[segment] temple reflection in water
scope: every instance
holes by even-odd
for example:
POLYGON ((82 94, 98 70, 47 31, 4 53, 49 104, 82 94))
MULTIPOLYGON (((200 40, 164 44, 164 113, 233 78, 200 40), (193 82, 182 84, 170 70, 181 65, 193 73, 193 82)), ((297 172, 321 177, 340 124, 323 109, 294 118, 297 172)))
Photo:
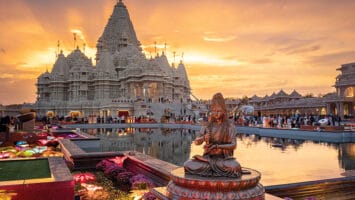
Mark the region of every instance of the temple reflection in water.
MULTIPOLYGON (((266 185, 277 184, 333 178, 345 176, 355 169, 355 144, 348 143, 342 144, 320 143, 309 141, 262 137, 254 135, 238 135, 237 142, 237 148, 234 154, 241 164, 247 166, 252 166, 258 169, 263 174, 262 183, 266 185)), ((151 156, 180 166, 193 155, 202 154, 202 149, 192 143, 196 136, 197 132, 192 130, 180 129, 92 129, 84 131, 97 136, 101 139, 101 151, 122 151, 135 150, 151 156)))
POLYGON ((129 129, 91 129, 87 130, 88 133, 96 135, 101 139, 101 147, 100 151, 124 151, 135 150, 174 164, 180 165, 189 158, 191 150, 191 144, 195 136, 195 131, 186 129, 151 129, 147 128, 133 129, 127 128, 129 129))
POLYGON ((355 168, 355 144, 353 143, 346 143, 342 144, 339 144, 338 153, 339 151, 338 155, 339 163, 342 168, 346 170, 354 170, 355 168))

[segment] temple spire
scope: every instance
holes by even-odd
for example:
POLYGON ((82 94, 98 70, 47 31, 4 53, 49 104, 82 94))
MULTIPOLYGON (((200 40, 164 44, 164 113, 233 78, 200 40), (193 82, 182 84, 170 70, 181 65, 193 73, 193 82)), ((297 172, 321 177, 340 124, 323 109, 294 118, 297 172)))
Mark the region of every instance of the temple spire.
POLYGON ((100 47, 101 43, 105 44, 105 46, 110 53, 113 54, 123 48, 130 46, 134 46, 138 48, 140 47, 140 43, 138 40, 132 23, 127 9, 122 0, 119 0, 117 4, 116 4, 108 22, 105 27, 104 31, 99 39, 97 43, 97 59, 100 58, 100 54, 102 50, 100 47))

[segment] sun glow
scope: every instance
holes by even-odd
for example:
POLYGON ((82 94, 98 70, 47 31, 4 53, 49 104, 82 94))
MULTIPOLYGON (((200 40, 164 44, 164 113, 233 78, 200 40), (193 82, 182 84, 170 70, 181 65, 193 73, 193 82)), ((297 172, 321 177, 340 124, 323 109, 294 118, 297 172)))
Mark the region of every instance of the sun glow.
POLYGON ((81 48, 82 52, 88 57, 93 59, 91 60, 94 60, 96 53, 96 47, 92 47, 88 46, 88 43, 85 37, 83 32, 79 29, 71 29, 70 32, 73 33, 74 37, 74 39, 75 45, 79 47, 79 46, 83 47, 81 48))
POLYGON ((165 44, 158 43, 153 44, 141 45, 144 54, 148 57, 154 57, 155 55, 159 55, 163 52, 165 52, 166 57, 167 56, 170 63, 176 63, 180 61, 181 60, 185 62, 183 63, 217 66, 237 66, 243 64, 242 62, 235 59, 227 59, 219 57, 219 55, 212 55, 212 53, 206 53, 202 51, 200 52, 181 52, 181 50, 173 51, 172 50, 173 47, 164 43, 165 44))
POLYGON ((55 63, 56 55, 55 49, 54 47, 50 47, 45 50, 41 51, 35 51, 27 56, 25 60, 25 63, 20 66, 24 68, 41 67, 42 69, 43 72, 43 66, 53 65, 54 61, 55 63))
MULTIPOLYGON (((24 69, 32 69, 38 73, 37 75, 33 75, 35 79, 38 75, 38 74, 42 73, 47 70, 51 71, 54 64, 57 58, 59 51, 62 51, 65 56, 69 55, 73 51, 73 47, 68 48, 68 45, 65 45, 66 42, 59 41, 59 46, 55 47, 53 46, 43 50, 33 51, 26 56, 23 63, 19 64, 18 66, 24 69)), ((71 29, 70 32, 74 34, 75 32, 77 39, 76 45, 89 59, 90 57, 95 65, 94 60, 96 53, 96 48, 88 46, 84 35, 82 31, 78 29, 71 29)))
POLYGON ((205 54, 201 53, 197 53, 191 52, 193 53, 186 53, 183 58, 184 62, 191 64, 199 64, 215 66, 237 66, 242 64, 243 63, 239 61, 234 59, 227 59, 221 58, 216 55, 205 54))
POLYGON ((85 38, 81 30, 77 29, 72 29, 69 31, 77 36, 79 36, 80 39, 85 42, 85 38))

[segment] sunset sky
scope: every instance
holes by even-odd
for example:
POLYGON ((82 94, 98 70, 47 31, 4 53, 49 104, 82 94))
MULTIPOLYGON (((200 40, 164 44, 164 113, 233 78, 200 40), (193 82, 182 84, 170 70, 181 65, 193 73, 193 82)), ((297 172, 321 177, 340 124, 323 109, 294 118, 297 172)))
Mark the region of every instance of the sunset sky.
MULTIPOLYGON (((199 98, 208 99, 216 92, 222 92, 225 97, 262 96, 283 90, 288 93, 295 89, 302 94, 312 93, 316 95, 334 91, 333 85, 336 77, 340 72, 336 70, 341 64, 355 62, 355 1, 351 0, 288 0, 276 0, 272 1, 253 0, 123 0, 129 12, 138 37, 148 56, 155 42, 163 49, 165 41, 167 45, 167 53, 170 63, 174 61, 172 52, 176 52, 176 63, 183 57, 189 78, 193 94, 199 98)), ((77 32, 80 49, 86 44, 85 53, 94 59, 96 42, 102 33, 117 0, 15 0, 0 0, 0 104, 35 102, 37 77, 47 69, 51 71, 54 63, 58 39, 61 48, 67 56, 73 49, 73 32, 77 32)))

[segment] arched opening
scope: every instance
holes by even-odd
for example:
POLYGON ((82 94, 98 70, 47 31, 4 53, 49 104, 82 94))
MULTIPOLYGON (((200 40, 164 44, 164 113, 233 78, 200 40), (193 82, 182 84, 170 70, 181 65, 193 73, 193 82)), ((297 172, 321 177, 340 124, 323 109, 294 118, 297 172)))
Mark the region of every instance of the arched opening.
POLYGON ((154 82, 152 83, 150 83, 149 86, 149 90, 148 94, 150 99, 154 99, 154 101, 157 97, 158 84, 154 82))
POLYGON ((348 87, 345 91, 344 95, 346 96, 344 97, 354 97, 355 95, 354 94, 355 90, 354 87, 348 87))

